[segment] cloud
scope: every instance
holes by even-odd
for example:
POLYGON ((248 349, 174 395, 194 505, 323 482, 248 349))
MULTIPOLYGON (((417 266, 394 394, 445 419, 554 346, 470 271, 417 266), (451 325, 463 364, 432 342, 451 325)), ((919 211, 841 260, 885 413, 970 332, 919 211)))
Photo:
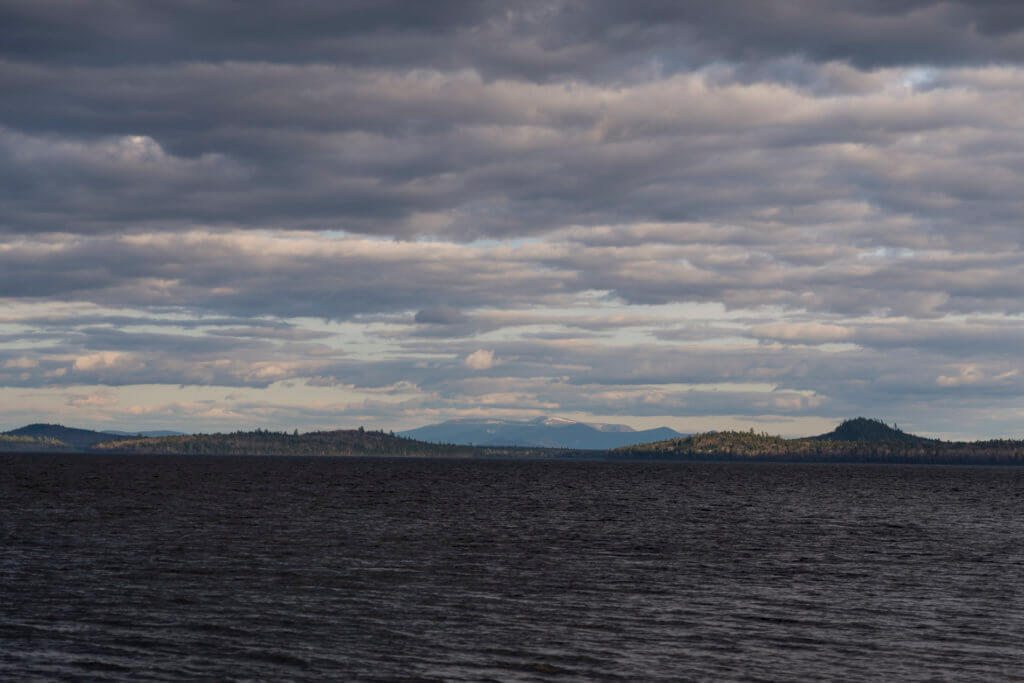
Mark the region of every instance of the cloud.
MULTIPOLYGON (((820 229, 881 246, 955 245, 965 222, 995 241, 1014 241, 1005 222, 1021 212, 1013 150, 1021 147, 1018 112, 1023 105, 1016 67, 977 67, 939 76, 925 89, 907 89, 915 70, 902 68, 861 75, 848 92, 821 91, 798 82, 741 78, 741 72, 688 71, 622 83, 530 82, 508 78, 491 80, 472 70, 395 71, 321 65, 230 63, 76 67, 7 65, 0 73, 25 95, 0 106, 0 175, 5 181, 0 228, 10 234, 69 232, 88 234, 219 228, 333 230, 400 238, 437 237, 464 240, 532 235, 574 227, 697 224, 763 241, 787 228, 820 229)), ((808 79, 834 82, 836 70, 860 73, 831 63, 803 65, 808 79)))
POLYGON ((449 306, 438 306, 418 311, 415 316, 415 322, 420 323, 440 325, 452 325, 465 322, 466 318, 459 310, 449 306))
POLYGON ((1016 60, 1022 56, 1019 34, 1024 24, 1024 16, 1015 5, 998 2, 911 0, 892 2, 855 2, 851 0, 786 0, 767 7, 744 0, 722 0, 711 6, 639 0, 626 4, 605 0, 586 2, 529 0, 510 6, 506 3, 433 2, 428 9, 391 1, 343 3, 307 2, 299 12, 270 2, 250 2, 243 18, 227 3, 214 1, 170 8, 152 4, 114 5, 98 2, 4 3, 0 40, 8 54, 27 60, 61 63, 117 64, 130 59, 142 63, 251 61, 255 62, 324 63, 397 68, 426 65, 451 69, 473 66, 491 75, 512 75, 539 80, 575 75, 610 78, 644 65, 645 58, 660 57, 663 68, 688 68, 712 60, 761 60, 775 56, 800 55, 813 60, 847 60, 864 67, 894 64, 1016 60))
POLYGON ((465 366, 473 370, 486 370, 492 368, 496 363, 495 355, 493 351, 480 349, 468 355, 465 360, 465 366))
MULTIPOLYGON (((1024 290, 1019 180, 1024 156, 1024 12, 1007 3, 916 0, 677 3, 555 0, 500 3, 309 2, 288 9, 260 0, 242 14, 218 1, 176 6, 89 1, 0 4, 0 173, 0 386, 45 393, 52 403, 94 420, 142 419, 182 419, 229 427, 232 420, 325 423, 331 411, 360 420, 428 421, 455 415, 620 414, 640 418, 710 416, 732 425, 743 417, 782 424, 885 411, 936 430, 953 416, 974 431, 1011 430, 1019 416, 1004 407, 1024 395, 1019 369, 1024 290), (189 399, 155 399, 173 386, 189 399)), ((1 408, 13 414, 25 407, 11 397, 1 408)))
POLYGON ((87 394, 71 393, 67 394, 67 405, 75 407, 106 407, 118 404, 119 400, 113 393, 108 390, 101 390, 87 394))
MULTIPOLYGON (((444 242, 416 243, 305 235, 194 232, 178 235, 155 235, 9 242, 0 252, 0 297, 29 300, 82 301, 100 305, 141 306, 233 316, 321 317, 339 320, 385 312, 420 311, 420 324, 462 326, 465 333, 493 328, 501 316, 477 317, 431 306, 441 297, 463 310, 500 304, 501 308, 579 303, 596 293, 631 304, 654 305, 694 302, 721 303, 735 310, 767 305, 846 315, 879 315, 936 318, 949 314, 1020 313, 1024 278, 1010 277, 1024 268, 1018 251, 887 250, 845 247, 793 259, 788 244, 739 245, 647 243, 617 248, 544 239, 517 247, 470 246, 444 242)), ((202 343, 235 348, 244 342, 224 339, 202 343)), ((135 336, 139 344, 159 344, 162 340, 135 336)))
POLYGON ((77 371, 87 371, 105 370, 127 365, 133 364, 133 360, 128 354, 107 351, 88 354, 75 358, 71 367, 77 371))
POLYGON ((753 327, 751 331, 755 336, 789 342, 822 343, 847 341, 852 336, 851 330, 846 327, 839 325, 816 323, 772 323, 753 327))

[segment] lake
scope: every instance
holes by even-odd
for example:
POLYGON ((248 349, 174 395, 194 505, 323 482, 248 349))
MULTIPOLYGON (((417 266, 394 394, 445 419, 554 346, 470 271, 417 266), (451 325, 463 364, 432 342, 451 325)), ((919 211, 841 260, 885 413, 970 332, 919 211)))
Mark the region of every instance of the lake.
POLYGON ((305 458, 48 455, 0 455, 0 678, 140 680, 221 679, 473 680, 764 679, 998 679, 1024 675, 1024 468, 976 467, 305 458))

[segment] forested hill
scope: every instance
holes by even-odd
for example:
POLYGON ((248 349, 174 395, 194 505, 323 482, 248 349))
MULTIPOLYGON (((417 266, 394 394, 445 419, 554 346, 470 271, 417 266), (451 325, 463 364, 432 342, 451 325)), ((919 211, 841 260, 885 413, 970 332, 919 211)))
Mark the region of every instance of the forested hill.
MULTIPOLYGON (((875 439, 846 439, 817 437, 790 439, 758 433, 736 431, 698 434, 689 437, 615 449, 608 454, 615 459, 729 460, 758 461, 918 463, 923 464, 1024 464, 1024 441, 998 440, 971 442, 944 442, 904 434, 902 438, 875 439)), ((841 434, 851 435, 849 430, 835 430, 841 434)))
POLYGON ((834 431, 811 438, 818 440, 831 441, 869 442, 881 443, 885 442, 936 443, 936 440, 926 438, 904 432, 896 426, 890 426, 881 420, 859 417, 843 421, 834 431))
POLYGON ((66 450, 76 450, 85 449, 95 443, 113 438, 111 434, 91 430, 68 427, 57 424, 34 423, 5 433, 7 435, 15 437, 26 437, 38 442, 60 442, 66 450))
POLYGON ((391 456, 396 457, 497 457, 501 456, 546 457, 560 455, 560 451, 548 449, 485 448, 447 444, 432 444, 378 431, 366 431, 359 429, 316 432, 301 434, 260 430, 244 432, 133 439, 117 439, 94 444, 90 450, 96 452, 144 454, 222 455, 391 456))

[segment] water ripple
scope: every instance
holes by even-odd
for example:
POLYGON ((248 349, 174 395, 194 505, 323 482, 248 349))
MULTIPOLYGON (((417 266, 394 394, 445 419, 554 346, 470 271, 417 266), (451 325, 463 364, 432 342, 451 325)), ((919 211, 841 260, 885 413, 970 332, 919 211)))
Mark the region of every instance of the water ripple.
POLYGON ((618 680, 738 679, 757 680, 1001 679, 1024 672, 1024 508, 1024 470, 1002 468, 439 461, 348 459, 18 456, 0 455, 0 678, 93 680, 269 679, 618 680))

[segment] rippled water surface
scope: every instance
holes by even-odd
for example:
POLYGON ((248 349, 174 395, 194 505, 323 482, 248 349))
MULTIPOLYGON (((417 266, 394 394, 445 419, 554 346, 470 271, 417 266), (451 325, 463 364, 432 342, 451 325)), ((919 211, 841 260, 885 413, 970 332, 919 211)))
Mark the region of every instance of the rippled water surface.
POLYGON ((1005 468, 263 458, 0 455, 0 677, 133 680, 228 679, 697 679, 998 679, 1024 676, 1024 470, 1005 468))

